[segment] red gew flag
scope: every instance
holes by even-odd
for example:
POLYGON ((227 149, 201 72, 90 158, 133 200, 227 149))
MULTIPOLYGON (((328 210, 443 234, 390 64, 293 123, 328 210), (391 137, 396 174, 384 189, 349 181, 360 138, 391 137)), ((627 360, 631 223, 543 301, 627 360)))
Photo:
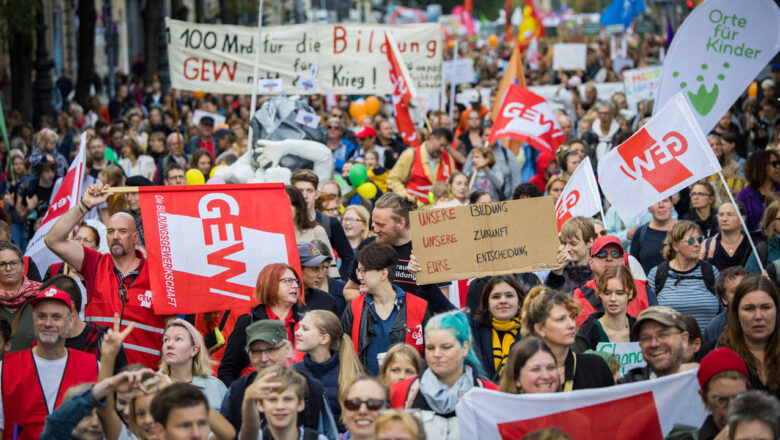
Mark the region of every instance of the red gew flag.
POLYGON ((265 265, 273 263, 286 263, 300 270, 289 200, 283 185, 278 183, 258 184, 140 187, 139 192, 150 271, 154 308, 157 314, 188 314, 247 307, 257 305, 253 295, 258 274, 265 265))
POLYGON ((392 97, 395 110, 395 120, 398 132, 401 134, 405 144, 413 146, 418 146, 420 142, 415 128, 410 116, 408 106, 409 102, 416 98, 416 91, 407 70, 405 65, 402 60, 395 41, 391 33, 386 30, 385 35, 386 54, 387 53, 390 80, 393 87, 392 92, 392 97))
POLYGON ((542 97, 512 83, 508 88, 488 139, 491 143, 503 138, 511 138, 526 142, 538 150, 553 153, 564 141, 565 137, 549 104, 542 97))

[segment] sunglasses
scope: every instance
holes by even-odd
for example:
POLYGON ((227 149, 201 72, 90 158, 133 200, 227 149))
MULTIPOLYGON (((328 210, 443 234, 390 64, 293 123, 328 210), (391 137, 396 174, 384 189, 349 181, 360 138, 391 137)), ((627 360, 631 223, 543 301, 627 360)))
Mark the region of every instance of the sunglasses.
POLYGON ((623 252, 619 251, 606 251, 602 250, 593 255, 593 257, 597 258, 602 259, 606 258, 608 255, 615 259, 618 259, 623 257, 623 252))
POLYGON ((771 161, 770 164, 771 165, 776 168, 779 167, 780 167, 780 161, 771 161))
POLYGON ((705 239, 703 236, 700 236, 696 237, 691 237, 684 241, 686 242, 690 245, 694 245, 694 243, 698 242, 700 245, 704 240, 705 239))
POLYGON ((328 126, 327 129, 334 130, 339 130, 342 128, 339 126, 328 126))
POLYGON ((353 411, 357 411, 360 409, 361 405, 365 403, 368 410, 373 411, 377 411, 387 407, 387 403, 385 400, 377 399, 373 399, 363 400, 356 398, 352 399, 348 399, 344 401, 344 407, 348 410, 353 411))

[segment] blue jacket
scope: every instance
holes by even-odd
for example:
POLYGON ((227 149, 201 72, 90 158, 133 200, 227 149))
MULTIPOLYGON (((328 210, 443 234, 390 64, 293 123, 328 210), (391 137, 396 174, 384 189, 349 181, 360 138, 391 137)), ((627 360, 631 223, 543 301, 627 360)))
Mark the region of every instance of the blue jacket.
POLYGON ((102 406, 106 403, 106 398, 99 401, 95 399, 92 393, 92 385, 90 387, 78 393, 70 399, 64 402, 57 408, 50 415, 46 417, 44 429, 40 436, 41 439, 58 440, 70 440, 72 437, 72 431, 84 417, 97 407, 102 406))
POLYGON ((322 224, 328 236, 331 246, 335 251, 341 260, 341 264, 339 271, 342 280, 349 280, 349 273, 354 261, 354 252, 348 239, 345 234, 342 226, 337 218, 325 215, 318 211, 315 213, 315 221, 322 224))
POLYGON ((341 412, 341 408, 338 399, 339 385, 338 381, 340 372, 340 360, 338 352, 333 352, 331 358, 322 363, 318 363, 312 360, 308 354, 305 354, 303 360, 291 366, 296 370, 306 376, 318 379, 324 388, 324 393, 333 414, 335 420, 340 420, 341 412))
MULTIPOLYGON (((769 240, 767 243, 767 261, 764 263, 766 267, 771 265, 775 260, 780 259, 780 235, 775 233, 769 240)), ((751 253, 745 267, 750 273, 759 273, 761 272, 755 253, 751 253)))
POLYGON ((350 159, 354 154, 358 148, 355 144, 346 139, 342 138, 339 145, 336 149, 332 151, 334 160, 335 170, 340 173, 346 161, 350 159))

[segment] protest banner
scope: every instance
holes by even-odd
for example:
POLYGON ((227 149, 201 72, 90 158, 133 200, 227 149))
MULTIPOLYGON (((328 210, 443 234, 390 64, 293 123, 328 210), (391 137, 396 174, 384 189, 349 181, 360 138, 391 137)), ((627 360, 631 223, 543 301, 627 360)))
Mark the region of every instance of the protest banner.
POLYGON ((410 214, 410 220, 413 250, 423 270, 416 274, 418 284, 426 284, 492 275, 554 269, 558 267, 556 260, 556 254, 559 243, 555 226, 552 197, 536 198, 430 210, 418 210, 410 214))
POLYGON ((558 43, 553 45, 553 70, 573 70, 580 69, 584 70, 586 67, 586 61, 587 45, 580 43, 558 43))
POLYGON ((708 142, 696 121, 686 100, 681 94, 677 94, 646 124, 625 142, 603 156, 598 165, 599 184, 604 194, 623 221, 628 222, 641 213, 648 207, 688 186, 694 182, 719 172, 721 168, 708 142))
POLYGON ((551 107, 543 98, 519 86, 512 84, 508 88, 499 112, 488 138, 489 142, 495 142, 499 139, 510 138, 529 143, 533 147, 541 151, 554 152, 564 141, 565 137, 551 107))
POLYGON ((147 187, 138 187, 145 234, 155 312, 159 314, 188 314, 230 309, 244 309, 257 304, 253 296, 258 274, 263 267, 272 263, 288 263, 300 273, 296 242, 288 199, 282 183, 256 184, 147 187))
POLYGON ((460 438, 487 440, 516 440, 531 432, 550 427, 557 427, 578 440, 662 440, 673 428, 675 424, 697 427, 701 426, 707 416, 707 412, 698 393, 699 387, 696 375, 698 368, 684 372, 650 380, 603 388, 577 390, 565 393, 511 394, 474 387, 461 398, 456 407, 460 438))
POLYGON ((442 63, 442 80, 452 82, 456 84, 467 83, 473 83, 475 80, 475 72, 473 66, 473 60, 470 58, 461 58, 463 59, 444 61, 442 63))
POLYGON ((45 236, 59 218, 79 203, 81 191, 83 185, 87 136, 85 131, 81 135, 78 153, 71 164, 49 206, 45 215, 42 220, 40 225, 29 242, 24 255, 31 258, 42 274, 50 265, 61 261, 44 243, 45 236))
POLYGON ((559 232, 566 221, 571 218, 577 216, 590 217, 602 211, 602 206, 599 192, 592 165, 589 157, 586 157, 577 167, 566 184, 555 206, 557 228, 559 232))
POLYGON ((619 357, 621 368, 620 370, 621 376, 625 376, 627 372, 635 368, 643 367, 647 365, 643 357, 641 349, 638 342, 620 342, 616 343, 612 342, 599 342, 597 346, 596 350, 600 352, 607 352, 619 357))
POLYGON ((780 9, 772 0, 708 0, 697 7, 685 20, 677 31, 664 61, 654 111, 654 116, 677 92, 683 92, 694 111, 694 115, 703 132, 708 133, 780 49, 780 9))
MULTIPOLYGON (((408 66, 411 77, 421 92, 438 91, 440 87, 442 54, 440 25, 433 23, 400 25, 362 24, 329 24, 325 23, 262 27, 262 41, 256 42, 257 27, 203 24, 166 19, 169 63, 172 86, 176 89, 231 94, 252 94, 254 50, 260 50, 258 83, 266 79, 282 79, 281 85, 286 94, 391 94, 391 86, 386 67, 385 31, 391 31, 398 42, 398 49, 408 66)), ((268 92, 263 87, 257 93, 279 93, 275 90, 268 92)))
POLYGON ((623 82, 626 99, 628 106, 636 112, 638 109, 638 102, 646 100, 651 100, 655 99, 660 80, 661 72, 661 66, 651 66, 635 69, 627 70, 623 72, 623 82))

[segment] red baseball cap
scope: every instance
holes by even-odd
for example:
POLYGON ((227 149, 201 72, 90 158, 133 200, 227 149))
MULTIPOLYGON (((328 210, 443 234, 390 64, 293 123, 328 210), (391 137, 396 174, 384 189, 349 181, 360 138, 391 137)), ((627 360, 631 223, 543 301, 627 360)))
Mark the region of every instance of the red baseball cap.
POLYGON ((376 132, 374 128, 370 126, 365 126, 356 134, 355 135, 356 138, 360 138, 360 139, 368 137, 376 137, 376 132))
POLYGON ((742 373, 748 378, 748 371, 744 360, 734 351, 726 347, 723 347, 718 349, 710 351, 707 355, 702 358, 697 374, 697 378, 702 388, 714 375, 724 371, 734 370, 742 373))
POLYGON ((40 302, 44 300, 57 300, 63 302, 67 306, 70 311, 72 311, 72 304, 71 299, 69 294, 55 287, 51 286, 39 292, 35 297, 30 300, 30 302, 34 307, 40 302))
POLYGON ((606 246, 610 244, 615 244, 620 248, 621 252, 625 252, 620 239, 614 236, 610 235, 606 235, 604 236, 600 236, 595 239, 592 245, 590 253, 591 257, 600 251, 606 246))

